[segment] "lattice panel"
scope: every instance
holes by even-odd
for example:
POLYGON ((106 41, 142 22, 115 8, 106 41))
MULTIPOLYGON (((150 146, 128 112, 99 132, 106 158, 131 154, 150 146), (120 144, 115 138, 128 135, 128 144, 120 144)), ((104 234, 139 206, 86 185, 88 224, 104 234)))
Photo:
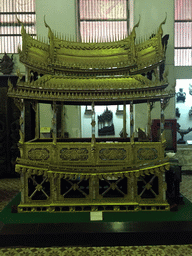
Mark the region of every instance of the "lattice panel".
POLYGON ((74 179, 63 179, 65 178, 61 179, 60 194, 65 198, 86 198, 89 194, 89 179, 82 179, 78 178, 74 179))
POLYGON ((152 175, 147 175, 143 177, 141 175, 138 179, 137 186, 138 195, 143 199, 152 198, 156 198, 159 194, 159 186, 158 177, 156 175, 150 174, 152 175))
POLYGON ((33 175, 28 178, 28 197, 33 200, 45 200, 49 199, 50 195, 50 183, 47 177, 48 176, 39 175, 41 176, 35 175, 33 175))
POLYGON ((121 198, 127 195, 127 178, 125 177, 123 178, 118 178, 114 180, 108 179, 99 179, 99 194, 103 196, 103 198, 112 198, 121 197, 121 198))
POLYGON ((88 212, 92 211, 115 212, 144 211, 167 211, 170 209, 166 199, 165 200, 166 184, 163 176, 164 174, 162 165, 160 170, 156 167, 151 174, 148 169, 144 175, 143 170, 139 176, 137 172, 119 176, 115 175, 111 176, 105 175, 88 175, 84 176, 76 175, 67 175, 60 172, 47 171, 42 168, 39 170, 22 168, 21 177, 21 202, 18 208, 18 212, 88 212))

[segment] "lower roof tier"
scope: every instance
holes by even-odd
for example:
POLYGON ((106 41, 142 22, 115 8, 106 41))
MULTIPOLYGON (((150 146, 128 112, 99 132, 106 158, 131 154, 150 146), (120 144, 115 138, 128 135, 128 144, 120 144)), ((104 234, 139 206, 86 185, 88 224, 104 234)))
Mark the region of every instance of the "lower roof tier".
POLYGON ((142 75, 111 77, 106 76, 104 77, 90 77, 92 78, 62 76, 54 75, 44 75, 35 81, 27 82, 23 82, 19 80, 15 88, 10 82, 9 85, 8 96, 14 98, 31 99, 42 101, 51 101, 74 102, 79 104, 84 103, 98 102, 100 104, 104 102, 113 103, 127 102, 134 101, 140 103, 149 100, 155 101, 164 98, 171 98, 175 93, 170 91, 165 91, 165 89, 168 85, 168 83, 164 81, 152 81, 142 75))

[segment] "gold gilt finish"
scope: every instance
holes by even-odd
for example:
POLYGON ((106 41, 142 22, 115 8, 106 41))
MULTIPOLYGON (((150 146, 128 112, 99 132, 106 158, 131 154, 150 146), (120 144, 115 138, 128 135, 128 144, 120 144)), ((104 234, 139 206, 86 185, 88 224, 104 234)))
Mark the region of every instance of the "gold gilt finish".
POLYGON ((70 173, 57 172, 57 171, 39 167, 37 168, 18 164, 15 171, 21 174, 21 202, 19 206, 19 212, 26 212, 40 211, 56 212, 87 211, 127 211, 150 210, 154 211, 161 210, 169 210, 169 206, 164 198, 164 193, 166 190, 166 185, 163 180, 163 173, 170 168, 168 163, 164 163, 159 165, 141 169, 129 171, 123 171, 109 174, 95 173, 92 175, 88 174, 70 173), (99 181, 105 181, 110 184, 109 188, 112 190, 119 189, 118 184, 122 179, 126 179, 126 185, 127 191, 121 191, 123 198, 105 198, 104 193, 99 192, 99 181), (137 188, 139 182, 143 180, 143 190, 152 190, 154 194, 151 180, 155 178, 158 179, 160 190, 154 199, 147 200, 142 198, 142 190, 139 194, 137 188), (34 187, 34 194, 38 191, 43 191, 45 194, 45 199, 36 201, 31 199, 28 192, 28 180, 33 180, 35 176, 43 176, 41 184, 36 183, 34 187), (84 198, 67 198, 64 196, 68 193, 61 193, 61 180, 69 181, 70 190, 79 190, 84 196, 84 198), (49 183, 51 193, 48 196, 43 190, 43 183, 45 182, 49 183), (81 182, 83 182, 86 181, 89 188, 89 193, 86 194, 85 192, 81 190, 81 182), (146 176, 151 177, 148 182, 144 181, 146 176), (75 183, 71 182, 75 180, 75 183))
POLYGON ((8 92, 10 97, 16 97, 25 99, 46 100, 71 101, 90 102, 94 101, 101 102, 119 101, 120 102, 125 101, 136 100, 145 101, 148 99, 158 100, 160 96, 162 98, 170 97, 170 92, 164 91, 164 89, 169 85, 163 81, 154 83, 145 77, 139 75, 117 78, 119 77, 101 77, 103 78, 95 77, 86 78, 80 77, 66 77, 55 75, 45 75, 36 81, 30 83, 30 87, 28 82, 20 82, 15 89, 11 85, 8 92))
MULTIPOLYGON (((164 161, 164 151, 161 142, 140 142, 130 143, 132 142, 104 143, 102 142, 94 144, 95 149, 93 155, 91 143, 69 142, 71 143, 63 142, 59 142, 59 139, 54 147, 54 155, 53 152, 53 142, 26 142, 21 145, 23 152, 22 159, 18 160, 19 162, 26 161, 36 164, 37 161, 43 161, 43 165, 48 166, 51 164, 60 166, 59 169, 68 170, 72 170, 78 166, 81 170, 79 172, 85 172, 86 168, 91 173, 97 170, 102 172, 103 167, 108 174, 108 170, 119 171, 125 169, 125 168, 130 169, 137 166, 142 165, 148 161, 148 164, 157 164, 160 162, 164 161), (94 171, 92 169, 94 165, 94 171)), ((41 165, 41 162, 37 163, 41 165)))
POLYGON ((150 129, 150 115, 152 107, 154 101, 161 101, 162 105, 161 116, 162 128, 164 120, 163 110, 170 97, 174 95, 174 91, 165 91, 168 84, 166 74, 160 80, 159 68, 165 61, 165 50, 162 44, 162 25, 165 24, 166 18, 160 25, 155 35, 141 43, 136 44, 136 29, 139 25, 139 21, 134 27, 130 35, 119 41, 103 43, 87 43, 73 42, 55 35, 45 20, 45 25, 48 29, 48 43, 43 40, 35 39, 26 33, 24 26, 18 19, 22 26, 21 32, 23 43, 22 50, 19 49, 20 60, 27 68, 25 83, 18 71, 18 81, 15 87, 9 82, 8 95, 14 99, 21 112, 20 125, 20 139, 19 144, 20 156, 17 160, 16 171, 21 175, 21 201, 18 207, 19 212, 40 212, 44 211, 53 212, 102 211, 122 211, 122 212, 143 210, 160 211, 169 210, 169 205, 166 200, 166 184, 164 180, 164 174, 169 168, 169 162, 164 157, 165 142, 163 131, 159 142, 152 142, 149 137, 150 131, 144 137, 144 142, 141 137, 135 141, 133 129, 134 125, 133 104, 148 102, 148 129, 150 129), (56 137, 57 109, 58 104, 89 104, 93 106, 92 127, 92 137, 88 140, 76 140, 60 139, 56 137), (109 143, 95 139, 95 128, 94 105, 101 104, 130 104, 130 138, 127 138, 126 129, 126 111, 124 107, 124 127, 122 140, 115 139, 109 143), (38 133, 39 128, 38 117, 38 106, 40 102, 52 103, 53 113, 52 121, 53 129, 52 139, 40 140, 38 133), (35 113, 35 139, 26 142, 27 131, 26 127, 25 112, 29 101, 35 113), (154 79, 149 80, 145 74, 150 71, 154 71, 154 79), (38 77, 34 79, 33 73, 37 71, 38 77))
POLYGON ((45 43, 44 40, 36 40, 26 33, 23 24, 21 33, 23 40, 23 46, 22 51, 19 49, 20 57, 20 61, 28 67, 40 72, 55 74, 55 71, 63 73, 72 72, 78 75, 82 73, 90 74, 107 72, 113 73, 122 72, 135 72, 140 73, 145 68, 158 65, 158 63, 163 62, 165 58, 164 50, 161 42, 163 33, 162 29, 162 25, 165 24, 166 18, 160 25, 156 34, 151 38, 139 44, 135 44, 136 34, 136 29, 139 25, 139 21, 134 27, 130 35, 122 40, 113 42, 89 43, 73 42, 57 36, 55 35, 45 21, 45 24, 48 29, 49 44, 45 43))

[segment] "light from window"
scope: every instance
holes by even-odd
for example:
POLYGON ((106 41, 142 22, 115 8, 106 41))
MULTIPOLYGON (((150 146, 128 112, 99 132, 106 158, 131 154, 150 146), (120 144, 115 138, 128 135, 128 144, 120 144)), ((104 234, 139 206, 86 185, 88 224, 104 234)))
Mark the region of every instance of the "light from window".
POLYGON ((113 41, 122 39, 127 36, 129 24, 128 25, 129 15, 128 4, 128 0, 78 0, 79 20, 79 26, 80 40, 83 42, 100 42, 113 41))
POLYGON ((36 19, 35 10, 35 0, 0 0, 0 20, 1 24, 0 29, 0 53, 17 53, 18 45, 22 45, 21 32, 21 27, 18 23, 16 17, 21 21, 24 23, 26 31, 30 34, 32 35, 36 35, 35 23, 36 19))
POLYGON ((192 0, 175 0, 175 66, 192 66, 192 0))

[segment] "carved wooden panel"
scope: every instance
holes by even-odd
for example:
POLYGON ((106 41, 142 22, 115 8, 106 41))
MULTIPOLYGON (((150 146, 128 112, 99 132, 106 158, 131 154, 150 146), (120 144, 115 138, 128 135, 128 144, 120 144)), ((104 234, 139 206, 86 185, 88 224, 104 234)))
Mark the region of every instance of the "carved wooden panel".
POLYGON ((17 145, 19 138, 19 121, 20 113, 19 109, 15 106, 13 99, 8 97, 7 94, 8 89, 8 85, 7 84, 9 78, 13 84, 15 84, 17 80, 17 76, 0 76, 0 178, 7 177, 19 177, 19 176, 15 171, 15 163, 16 159, 19 155, 19 150, 17 145))

